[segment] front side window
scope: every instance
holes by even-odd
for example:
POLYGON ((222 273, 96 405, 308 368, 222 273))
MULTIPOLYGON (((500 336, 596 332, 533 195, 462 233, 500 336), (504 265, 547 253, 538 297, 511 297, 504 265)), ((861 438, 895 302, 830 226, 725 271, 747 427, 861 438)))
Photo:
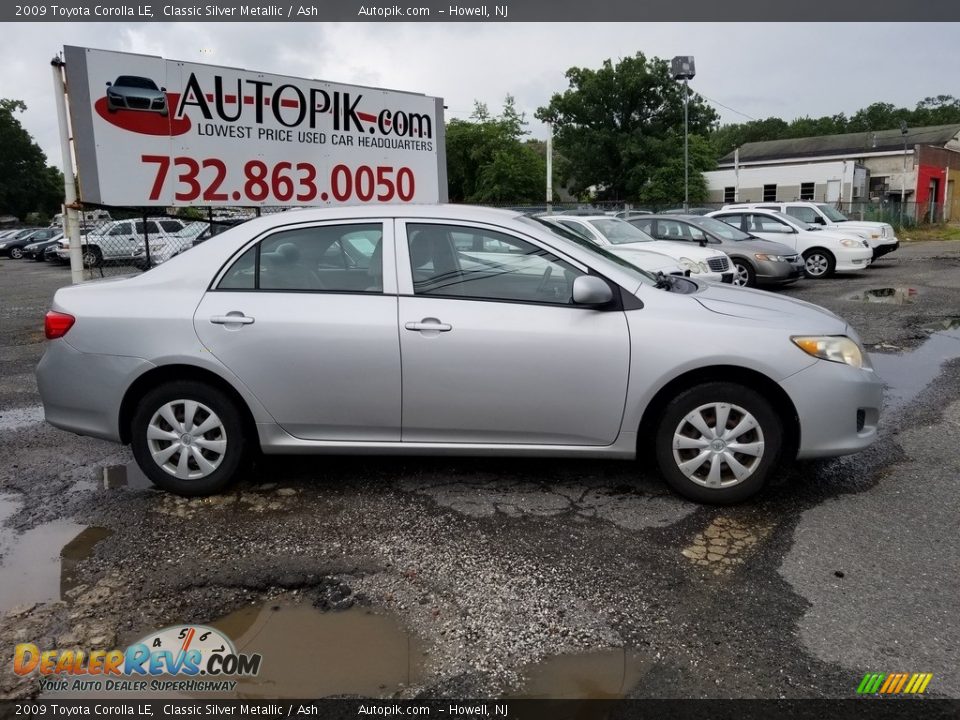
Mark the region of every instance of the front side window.
POLYGON ((226 272, 218 285, 218 289, 276 291, 359 292, 381 293, 383 288, 382 251, 382 225, 378 223, 301 228, 274 233, 240 256, 226 272))
POLYGON ((411 223, 407 225, 407 242, 415 295, 454 297, 468 299, 572 304, 572 281, 583 273, 571 265, 526 240, 492 230, 462 226, 411 223), (465 239, 468 235, 470 239, 469 247, 465 239))
POLYGON ((827 204, 818 204, 817 206, 831 222, 845 222, 849 220, 844 214, 840 212, 835 208, 827 204))
POLYGON ((750 230, 754 232, 779 233, 791 233, 792 229, 788 224, 774 217, 765 215, 760 215, 756 214, 751 216, 750 230))
POLYGON ((807 224, 814 224, 818 221, 819 216, 813 208, 802 206, 787 206, 786 211, 787 214, 807 224))

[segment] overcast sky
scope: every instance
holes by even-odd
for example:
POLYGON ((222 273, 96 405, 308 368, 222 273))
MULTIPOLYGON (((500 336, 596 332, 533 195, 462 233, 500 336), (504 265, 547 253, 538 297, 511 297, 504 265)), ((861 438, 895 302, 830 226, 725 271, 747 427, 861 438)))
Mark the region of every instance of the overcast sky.
MULTIPOLYGON (((158 55, 171 59, 205 62, 288 75, 420 92, 445 98, 449 117, 468 117, 475 98, 497 110, 508 92, 531 120, 536 108, 567 87, 564 73, 570 66, 598 67, 604 59, 630 56, 640 50, 648 56, 695 55, 697 76, 690 86, 713 101, 725 123, 772 116, 790 118, 852 112, 877 100, 912 107, 926 95, 960 94, 960 24, 940 23, 917 24, 623 23, 485 23, 286 23, 203 23, 99 24, 81 23, 7 24, 0 50, 0 97, 23 99, 29 107, 22 120, 54 164, 60 160, 49 60, 66 44, 158 55)), ((534 121, 529 125, 534 136, 543 136, 543 127, 534 121)))

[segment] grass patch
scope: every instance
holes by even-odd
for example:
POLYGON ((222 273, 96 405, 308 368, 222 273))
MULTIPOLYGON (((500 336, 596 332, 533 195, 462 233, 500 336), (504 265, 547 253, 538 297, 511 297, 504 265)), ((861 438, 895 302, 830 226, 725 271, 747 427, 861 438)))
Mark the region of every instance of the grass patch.
POLYGON ((920 228, 914 228, 901 230, 899 234, 901 240, 908 242, 923 241, 955 241, 960 240, 960 226, 952 225, 942 225, 940 226, 928 226, 920 228))

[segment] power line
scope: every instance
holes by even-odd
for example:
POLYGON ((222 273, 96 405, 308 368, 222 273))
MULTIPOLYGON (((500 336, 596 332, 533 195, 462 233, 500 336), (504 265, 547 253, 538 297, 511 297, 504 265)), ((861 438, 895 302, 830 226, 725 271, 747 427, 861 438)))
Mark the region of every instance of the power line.
POLYGON ((747 114, 730 107, 703 94, 703 93, 699 91, 695 91, 699 95, 705 99, 721 107, 744 117, 750 120, 756 121, 756 118, 747 114))

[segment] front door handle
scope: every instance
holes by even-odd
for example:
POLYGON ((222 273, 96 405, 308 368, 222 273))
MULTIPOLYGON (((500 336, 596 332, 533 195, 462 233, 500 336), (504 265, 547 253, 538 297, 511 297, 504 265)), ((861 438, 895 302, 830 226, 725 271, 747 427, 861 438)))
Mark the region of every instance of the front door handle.
POLYGON ((451 324, 441 323, 437 318, 425 318, 419 322, 407 322, 404 328, 411 331, 432 332, 448 332, 452 330, 451 324))
POLYGON ((253 324, 255 320, 253 317, 248 317, 237 311, 233 311, 223 316, 214 316, 209 319, 212 324, 253 324))

